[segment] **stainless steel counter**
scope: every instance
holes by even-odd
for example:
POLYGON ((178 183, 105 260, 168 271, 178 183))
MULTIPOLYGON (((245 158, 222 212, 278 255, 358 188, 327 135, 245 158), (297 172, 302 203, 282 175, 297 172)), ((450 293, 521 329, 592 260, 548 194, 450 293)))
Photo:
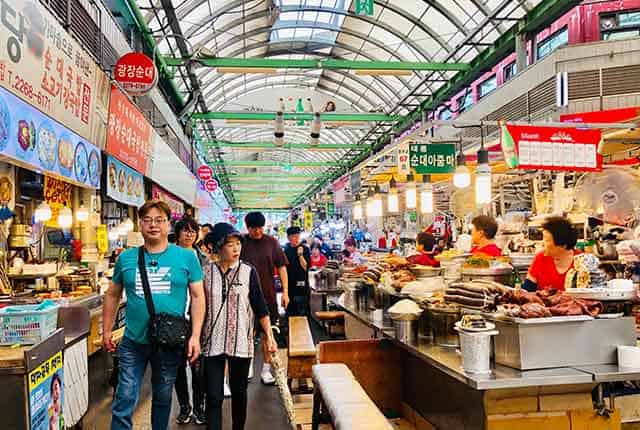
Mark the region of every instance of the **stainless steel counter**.
POLYGON ((388 339, 411 354, 457 380, 477 390, 487 390, 507 388, 519 388, 535 386, 542 386, 576 384, 588 384, 596 382, 608 382, 640 379, 640 369, 633 371, 626 369, 620 369, 615 365, 576 367, 564 367, 549 369, 523 371, 500 365, 494 365, 491 374, 483 375, 465 373, 462 368, 460 352, 455 349, 438 347, 421 337, 417 343, 407 343, 396 338, 395 333, 390 320, 386 317, 381 321, 374 321, 372 312, 360 312, 350 307, 346 307, 335 301, 336 305, 364 324, 372 328, 381 337, 388 339))

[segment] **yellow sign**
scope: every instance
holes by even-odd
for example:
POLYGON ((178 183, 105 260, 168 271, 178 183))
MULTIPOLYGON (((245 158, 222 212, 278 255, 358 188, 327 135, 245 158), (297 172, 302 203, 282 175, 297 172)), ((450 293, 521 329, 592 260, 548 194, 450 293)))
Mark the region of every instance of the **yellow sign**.
POLYGON ((63 360, 62 351, 59 351, 28 374, 28 380, 29 392, 31 392, 38 388, 42 383, 46 381, 51 377, 59 370, 63 368, 63 360))
POLYGON ((283 238, 286 232, 285 225, 286 224, 282 223, 278 226, 278 235, 283 238))
POLYGON ((310 211, 306 210, 304 213, 304 230, 310 232, 313 228, 313 213, 310 211))
POLYGON ((104 254, 108 252, 108 238, 107 229, 106 225, 102 224, 97 227, 96 235, 98 252, 101 254, 104 254))

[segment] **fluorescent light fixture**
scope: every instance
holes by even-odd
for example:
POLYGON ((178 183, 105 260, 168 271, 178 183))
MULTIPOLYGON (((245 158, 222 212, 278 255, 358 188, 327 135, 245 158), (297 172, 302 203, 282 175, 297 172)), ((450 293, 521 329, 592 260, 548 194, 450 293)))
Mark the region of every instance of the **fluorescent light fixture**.
POLYGON ((411 76, 414 72, 410 70, 391 70, 379 69, 375 70, 371 69, 358 69, 360 70, 355 70, 355 74, 359 76, 411 76))

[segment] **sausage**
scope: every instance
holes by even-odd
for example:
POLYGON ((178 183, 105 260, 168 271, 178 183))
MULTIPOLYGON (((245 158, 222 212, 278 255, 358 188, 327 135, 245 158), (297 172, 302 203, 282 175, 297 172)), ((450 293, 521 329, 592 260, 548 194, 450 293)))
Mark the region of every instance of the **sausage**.
POLYGON ((450 288, 445 291, 445 294, 450 295, 464 296, 465 297, 483 299, 486 297, 486 294, 470 291, 460 288, 450 288))
POLYGON ((449 295, 445 294, 444 297, 445 302, 452 302, 471 307, 482 308, 491 303, 484 299, 471 298, 463 296, 455 295, 449 295))

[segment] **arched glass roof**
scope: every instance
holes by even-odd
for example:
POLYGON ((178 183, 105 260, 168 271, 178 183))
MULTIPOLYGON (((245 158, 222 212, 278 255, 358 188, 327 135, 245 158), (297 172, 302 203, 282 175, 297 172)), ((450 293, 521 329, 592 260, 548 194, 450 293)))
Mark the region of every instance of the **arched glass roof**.
MULTIPOLYGON (((176 40, 187 40, 188 54, 212 57, 302 59, 337 59, 361 61, 446 62, 468 63, 541 0, 375 0, 373 16, 356 15, 354 0, 139 0, 140 5, 162 55, 181 57, 176 40), (175 14, 181 34, 175 35, 167 19, 175 14), (168 15, 162 4, 171 2, 174 8, 168 15)), ((278 70, 274 73, 221 73, 213 67, 199 67, 194 72, 208 111, 278 110, 278 93, 285 97, 294 92, 297 98, 312 98, 316 110, 329 100, 334 101, 339 112, 383 112, 396 115, 405 115, 458 72, 414 71, 406 76, 378 76, 358 75, 349 70, 305 69, 278 70)), ((251 152, 243 149, 218 149, 223 160, 279 161, 283 159, 303 162, 308 160, 337 161, 353 156, 359 150, 307 151, 268 150, 251 152)), ((273 141, 273 125, 218 124, 212 125, 199 125, 208 138, 236 142, 273 141)), ((374 124, 366 123, 352 129, 340 127, 322 130, 320 144, 357 144, 374 124)), ((309 142, 308 126, 297 129, 287 125, 284 141, 309 142)), ((185 67, 180 67, 176 83, 187 99, 193 88, 185 67)), ((271 167, 232 167, 237 174, 274 171, 271 167)))

